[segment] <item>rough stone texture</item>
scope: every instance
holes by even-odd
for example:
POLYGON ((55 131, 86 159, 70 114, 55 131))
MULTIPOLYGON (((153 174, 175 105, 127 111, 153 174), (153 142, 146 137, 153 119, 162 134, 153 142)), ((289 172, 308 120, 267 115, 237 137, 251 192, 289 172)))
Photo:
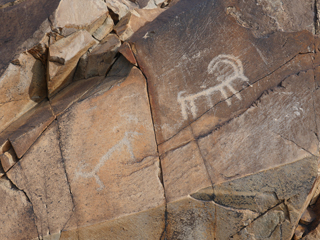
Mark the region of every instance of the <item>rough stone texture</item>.
POLYGON ((0 78, 0 133, 13 122, 23 115, 25 113, 32 108, 46 96, 45 73, 45 69, 41 62, 33 57, 29 54, 21 54, 19 58, 19 65, 10 64, 9 66, 0 78))
POLYGON ((103 38, 99 45, 95 46, 92 50, 83 55, 80 60, 74 78, 75 80, 93 77, 96 76, 105 76, 107 72, 110 68, 114 61, 119 47, 121 46, 121 42, 118 37, 114 34, 110 34, 103 38))
POLYGON ((0 36, 0 76, 4 70, 13 59, 16 54, 26 50, 25 46, 22 50, 20 47, 22 44, 28 42, 27 49, 32 48, 35 43, 36 45, 43 36, 42 34, 38 35, 34 33, 38 30, 41 25, 55 10, 59 4, 60 0, 54 0, 50 1, 46 0, 27 0, 29 1, 24 1, 14 6, 3 8, 0 9, 0 21, 3 23, 1 27, 0 36))
POLYGON ((110 15, 108 15, 106 19, 100 27, 93 33, 93 37, 100 41, 105 37, 113 30, 114 23, 110 15))
POLYGON ((71 82, 75 69, 80 58, 88 49, 97 43, 87 31, 83 30, 75 33, 54 43, 49 49, 49 62, 47 80, 49 98, 53 95, 63 86, 71 82))
POLYGON ((72 213, 73 205, 67 178, 64 167, 59 146, 59 135, 57 122, 55 122, 50 126, 31 148, 23 158, 12 168, 8 171, 8 178, 20 189, 24 191, 30 200, 35 214, 35 220, 39 234, 39 236, 44 236, 57 233, 65 226, 72 213))
POLYGON ((72 106, 67 112, 58 118, 61 135, 61 145, 75 205, 75 211, 65 230, 71 230, 77 227, 99 223, 126 215, 158 207, 164 205, 164 198, 163 189, 159 179, 159 164, 148 99, 146 91, 146 82, 141 72, 133 67, 128 76, 115 85, 109 90, 104 88, 103 84, 98 85, 98 90, 72 106))
POLYGON ((149 210, 126 216, 113 220, 104 222, 97 224, 79 228, 73 231, 62 232, 60 240, 79 240, 94 239, 99 240, 108 239, 121 240, 125 239, 142 240, 158 240, 162 235, 165 228, 165 209, 164 205, 159 207, 149 210))
POLYGON ((69 35, 79 29, 85 29, 92 34, 105 20, 107 16, 108 11, 107 6, 103 1, 99 0, 93 0, 89 1, 85 0, 61 0, 61 1, 55 12, 51 18, 51 21, 54 29, 61 29, 61 34, 65 36, 69 35))
POLYGON ((37 229, 35 223, 36 216, 35 216, 32 205, 26 196, 23 192, 18 190, 15 186, 11 184, 9 180, 4 177, 0 178, 0 191, 1 195, 0 202, 0 212, 1 210, 0 219, 0 233, 2 239, 19 240, 24 239, 32 239, 37 237, 38 235, 37 229))

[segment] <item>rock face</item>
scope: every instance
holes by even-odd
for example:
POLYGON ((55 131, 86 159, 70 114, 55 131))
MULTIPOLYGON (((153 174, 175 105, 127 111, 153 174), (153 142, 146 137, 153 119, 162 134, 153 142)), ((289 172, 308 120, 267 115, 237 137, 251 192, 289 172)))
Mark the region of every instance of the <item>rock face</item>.
POLYGON ((272 239, 279 240, 318 239, 320 230, 319 126, 320 122, 320 76, 318 3, 314 1, 259 1, 185 0, 168 1, 126 0, 102 0, 20 1, 0 0, 0 17, 5 23, 0 35, 0 117, 0 234, 2 240, 39 239, 61 240, 126 239, 194 239, 239 240, 272 239))

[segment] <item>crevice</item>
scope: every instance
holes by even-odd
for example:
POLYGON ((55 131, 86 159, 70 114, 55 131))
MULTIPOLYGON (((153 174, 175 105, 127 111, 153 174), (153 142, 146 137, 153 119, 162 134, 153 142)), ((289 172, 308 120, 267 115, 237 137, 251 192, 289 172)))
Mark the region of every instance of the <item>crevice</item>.
POLYGON ((314 33, 316 36, 319 32, 319 22, 318 7, 318 0, 315 0, 314 3, 314 33))
MULTIPOLYGON (((61 133, 60 128, 59 121, 60 120, 56 119, 57 124, 58 140, 59 144, 58 144, 60 152, 61 160, 63 167, 64 172, 66 177, 66 181, 68 185, 70 195, 73 206, 72 213, 71 213, 69 218, 63 226, 61 230, 61 232, 63 231, 70 220, 74 214, 75 212, 75 202, 71 187, 69 177, 67 173, 65 159, 63 155, 62 144, 61 137, 61 133)), ((77 221, 77 228, 79 227, 77 221)))
POLYGON ((34 224, 38 234, 38 238, 39 240, 42 239, 41 234, 39 230, 36 222, 36 218, 38 218, 36 214, 35 213, 33 204, 27 193, 22 189, 20 188, 15 184, 14 183, 9 177, 7 174, 5 176, 6 178, 10 183, 12 187, 12 189, 17 190, 15 191, 20 191, 25 195, 27 202, 29 202, 31 206, 32 212, 34 217, 32 217, 32 218, 34 222, 34 224))
POLYGON ((154 118, 151 105, 150 95, 148 87, 148 83, 147 78, 143 71, 140 68, 137 61, 137 67, 145 78, 147 95, 149 106, 150 115, 152 123, 154 135, 154 140, 156 144, 156 149, 159 161, 159 180, 163 188, 164 197, 165 203, 165 227, 160 239, 162 240, 166 240, 166 234, 168 222, 167 214, 167 199, 166 195, 164 182, 163 177, 163 169, 159 151, 156 135, 155 125, 154 120, 154 118), (161 238, 164 236, 164 239, 161 238))

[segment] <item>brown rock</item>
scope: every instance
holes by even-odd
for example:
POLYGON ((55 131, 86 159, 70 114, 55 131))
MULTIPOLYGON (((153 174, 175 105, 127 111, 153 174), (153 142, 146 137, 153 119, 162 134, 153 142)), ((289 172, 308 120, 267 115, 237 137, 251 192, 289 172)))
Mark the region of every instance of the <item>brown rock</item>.
POLYGON ((51 20, 54 29, 61 29, 61 34, 65 36, 69 35, 79 29, 84 29, 91 33, 93 33, 105 20, 107 16, 108 11, 107 6, 103 1, 99 0, 94 0, 90 1, 84 0, 61 0, 61 1, 55 12, 51 18, 51 20))
POLYGON ((37 228, 35 222, 36 217, 33 211, 32 205, 25 194, 21 191, 16 188, 9 180, 4 177, 0 178, 0 193, 1 197, 0 204, 0 232, 2 240, 11 240, 32 239, 38 237, 37 228))
POLYGON ((259 173, 220 184, 214 186, 212 199, 218 204, 237 209, 246 209, 260 213, 261 216, 246 227, 241 230, 238 234, 233 237, 236 239, 250 239, 249 236, 259 239, 270 237, 270 239, 281 239, 280 236, 284 239, 289 239, 293 236, 294 230, 302 214, 306 208, 312 196, 311 190, 317 175, 317 157, 303 159, 277 168, 264 171, 259 173), (301 170, 299 172, 295 171, 297 169, 301 170))
POLYGON ((119 51, 128 61, 134 65, 136 65, 137 67, 137 63, 133 53, 130 45, 128 44, 130 43, 124 42, 119 49, 119 51))
POLYGON ((165 226, 165 209, 164 205, 159 207, 149 210, 126 216, 116 219, 72 230, 73 231, 66 231, 62 232, 60 240, 75 240, 98 239, 109 239, 118 240, 131 239, 135 240, 146 239, 151 240, 155 239, 159 239, 163 233, 165 226))
POLYGON ((303 234, 307 231, 306 227, 299 224, 295 230, 293 240, 298 240, 302 238, 303 234))
POLYGON ((12 148, 2 154, 0 156, 1 165, 5 173, 6 172, 18 161, 16 154, 12 148))
POLYGON ((110 89, 103 89, 103 83, 96 87, 99 91, 94 92, 81 101, 75 104, 64 114, 58 117, 61 135, 61 145, 75 205, 75 212, 65 230, 70 230, 78 227, 95 224, 127 215, 163 206, 164 202, 163 189, 159 179, 159 163, 146 88, 146 83, 142 74, 137 68, 133 68, 128 76, 110 89))
POLYGON ((62 230, 72 213, 73 206, 70 192, 59 146, 58 134, 58 126, 56 122, 50 126, 31 148, 28 152, 14 167, 9 170, 7 174, 10 179, 18 188, 23 190, 31 201, 36 217, 35 219, 38 231, 40 236, 57 233, 62 230))
POLYGON ((180 198, 186 197, 190 194, 198 191, 203 188, 211 187, 211 182, 206 170, 204 163, 197 145, 195 141, 193 141, 177 149, 172 150, 161 156, 161 163, 163 174, 163 178, 165 190, 166 198, 167 202, 169 203, 176 200, 180 198))
POLYGON ((63 89, 49 101, 52 107, 52 109, 55 115, 58 116, 64 112, 67 109, 74 103, 77 101, 89 91, 102 81, 105 77, 95 77, 87 79, 86 79, 79 81, 77 81, 69 85, 63 89))
POLYGON ((132 16, 131 12, 129 12, 120 20, 114 28, 114 30, 118 36, 121 41, 124 41, 131 37, 133 34, 134 33, 130 25, 131 25, 132 19, 131 21, 131 16, 132 16))
POLYGON ((308 207, 304 212, 301 217, 300 222, 301 224, 308 225, 313 222, 316 218, 316 215, 311 208, 308 207))
POLYGON ((201 153, 205 160, 212 182, 222 182, 231 178, 238 178, 242 176, 298 160, 311 155, 318 155, 318 140, 315 134, 316 130, 312 92, 313 86, 313 71, 308 71, 297 76, 296 75, 289 77, 282 83, 281 87, 275 88, 272 92, 264 94, 260 99, 257 107, 252 107, 239 117, 234 119, 216 131, 198 140, 201 153))
POLYGON ((172 202, 167 205, 167 218, 166 239, 214 239, 215 233, 215 205, 213 202, 209 202, 199 201, 189 197, 182 200, 176 202, 172 202))
POLYGON ((18 158, 21 158, 37 139, 47 127, 51 124, 55 117, 50 106, 49 101, 44 100, 44 101, 37 105, 37 106, 30 110, 11 125, 6 130, 4 134, 7 135, 14 150, 18 158))
POLYGON ((296 32, 304 30, 307 30, 314 33, 314 24, 313 19, 314 5, 314 1, 310 0, 302 1, 296 0, 292 1, 286 0, 282 1, 264 0, 259 0, 255 2, 242 2, 237 3, 229 0, 224 2, 227 13, 235 19, 238 24, 251 30, 256 37, 262 37, 267 35, 276 31, 287 32, 296 32), (261 16, 258 18, 254 17, 256 16, 261 16), (252 11, 253 8, 255 12, 252 11))
POLYGON ((89 52, 82 56, 79 62, 75 75, 75 80, 97 76, 105 76, 108 71, 115 60, 115 57, 121 44, 119 38, 114 34, 110 34, 103 39, 99 45, 98 45, 89 52))
POLYGON ((117 15, 118 19, 119 20, 123 18, 128 12, 131 12, 138 8, 138 5, 133 3, 131 0, 105 0, 106 3, 109 9, 110 9, 117 15))
POLYGON ((50 46, 49 51, 49 62, 47 80, 48 90, 48 94, 50 98, 60 89, 72 80, 75 69, 78 61, 81 56, 92 46, 97 43, 86 30, 81 30, 71 35, 56 42, 50 46))
POLYGON ((4 70, 6 69, 9 63, 13 60, 14 56, 23 52, 27 49, 34 47, 44 35, 35 34, 35 33, 47 18, 52 14, 59 4, 60 0, 54 0, 50 1, 46 0, 30 0, 26 1, 15 1, 17 4, 15 6, 1 7, 0 12, 0 21, 3 23, 1 28, 0 35, 1 42, 0 45, 0 75, 2 75, 4 70), (24 47, 20 47, 23 43, 24 47))
POLYGON ((44 67, 40 61, 32 57, 32 55, 23 53, 19 58, 19 65, 10 64, 4 73, 0 78, 0 133, 12 123, 33 107, 46 96, 45 75, 44 67))
POLYGON ((102 25, 93 33, 93 37, 100 41, 110 33, 113 29, 114 23, 109 13, 106 19, 102 25))
MULTIPOLYGON (((298 53, 312 51, 313 35, 306 32, 300 33, 275 33, 266 38, 257 38, 249 31, 237 24, 225 11, 222 1, 213 2, 204 0, 193 6, 193 1, 184 2, 180 1, 166 11, 149 24, 137 32, 130 40, 139 65, 147 77, 149 91, 152 96, 151 104, 156 131, 157 141, 160 144, 166 141, 214 107, 218 103, 223 102, 223 106, 219 112, 215 111, 216 116, 222 115, 229 107, 232 113, 240 112, 249 106, 266 90, 265 86, 267 81, 266 77, 283 65, 293 60, 298 53), (246 89, 252 89, 252 98, 245 98, 241 93, 246 89), (234 80, 230 86, 221 84, 225 79, 234 80), (218 74, 217 66, 224 69, 227 73, 218 74), (212 39, 209 47, 207 39, 212 39), (206 24, 213 21, 217 24, 206 24), (196 29, 204 29, 200 32, 196 29), (234 75, 230 74, 234 70, 234 75)), ((281 82, 282 78, 274 78, 268 84, 275 86, 281 82)), ((311 53, 309 57, 312 69, 311 53)), ((299 68, 305 68, 305 65, 300 65, 299 68)), ((291 71, 296 72, 297 68, 291 71)))

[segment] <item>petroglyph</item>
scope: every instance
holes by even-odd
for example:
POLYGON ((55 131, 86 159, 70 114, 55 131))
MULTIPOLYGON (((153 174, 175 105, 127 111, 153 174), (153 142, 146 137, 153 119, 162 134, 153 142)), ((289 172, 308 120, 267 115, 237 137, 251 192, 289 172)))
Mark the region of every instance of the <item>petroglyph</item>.
POLYGON ((89 165, 85 163, 85 160, 82 160, 78 165, 78 169, 75 174, 75 180, 79 178, 79 177, 88 178, 95 178, 96 182, 99 186, 96 191, 98 191, 102 190, 105 186, 97 174, 98 173, 100 169, 117 150, 122 151, 123 147, 125 147, 131 158, 127 160, 130 161, 134 162, 136 159, 134 155, 132 146, 131 142, 133 137, 141 134, 137 132, 126 132, 124 137, 115 145, 111 148, 108 151, 105 155, 101 157, 98 163, 93 169, 92 171, 88 172, 84 172, 83 170, 89 165))
POLYGON ((238 79, 243 81, 249 83, 249 79, 245 76, 242 63, 239 59, 231 55, 226 55, 222 54, 212 59, 208 66, 207 70, 209 74, 213 74, 216 78, 217 81, 221 83, 213 87, 209 88, 197 93, 184 96, 185 91, 178 92, 178 97, 177 99, 181 106, 181 112, 185 121, 188 117, 187 110, 191 111, 193 117, 195 118, 197 113, 197 108, 195 102, 198 98, 202 97, 206 98, 210 107, 214 107, 211 99, 211 95, 219 91, 225 99, 229 107, 231 104, 231 100, 229 99, 225 89, 227 89, 233 93, 240 100, 242 100, 241 95, 235 90, 231 84, 238 79))

